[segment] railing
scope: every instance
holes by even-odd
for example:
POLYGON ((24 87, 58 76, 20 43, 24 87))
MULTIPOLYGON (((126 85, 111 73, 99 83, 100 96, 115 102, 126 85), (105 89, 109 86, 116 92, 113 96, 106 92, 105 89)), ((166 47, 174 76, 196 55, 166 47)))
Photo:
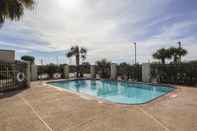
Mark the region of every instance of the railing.
POLYGON ((15 62, 10 62, 0 61, 0 92, 14 89, 21 88, 25 87, 26 85, 26 64, 22 62, 14 61, 15 62))
POLYGON ((44 80, 44 79, 48 80, 49 79, 59 79, 64 78, 64 72, 63 74, 64 70, 64 65, 60 65, 50 64, 48 65, 41 65, 37 66, 38 72, 38 79, 40 80, 44 80))
MULTIPOLYGON (((60 65, 50 64, 48 65, 41 65, 37 66, 38 72, 38 79, 41 80, 57 79, 63 79, 65 78, 64 69, 65 65, 64 64, 60 65)), ((80 65, 80 70, 81 74, 89 74, 90 72, 90 66, 88 65, 80 65)), ((69 68, 69 73, 74 74, 76 74, 76 66, 70 65, 69 68)))

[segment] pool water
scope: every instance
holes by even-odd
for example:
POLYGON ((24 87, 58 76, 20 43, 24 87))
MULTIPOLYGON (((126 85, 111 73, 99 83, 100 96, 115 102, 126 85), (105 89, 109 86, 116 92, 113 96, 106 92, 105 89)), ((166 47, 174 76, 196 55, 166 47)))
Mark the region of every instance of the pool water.
POLYGON ((107 80, 72 80, 68 81, 49 82, 48 84, 58 87, 75 92, 81 93, 96 97, 100 99, 106 100, 112 102, 112 103, 131 104, 141 104, 146 103, 165 94, 174 90, 174 88, 162 86, 157 86, 146 84, 140 84, 124 82, 115 81, 107 80))

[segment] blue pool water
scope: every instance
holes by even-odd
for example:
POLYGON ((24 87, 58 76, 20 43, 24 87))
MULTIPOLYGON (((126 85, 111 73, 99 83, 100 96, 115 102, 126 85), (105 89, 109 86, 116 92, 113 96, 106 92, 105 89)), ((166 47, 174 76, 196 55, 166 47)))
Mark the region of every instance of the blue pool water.
POLYGON ((49 84, 58 87, 76 92, 85 94, 109 101, 114 103, 131 104, 140 104, 148 102, 158 97, 174 90, 173 88, 161 86, 156 86, 145 84, 138 84, 125 82, 121 82, 108 80, 74 80, 72 81, 67 81, 51 82, 47 84, 49 84))

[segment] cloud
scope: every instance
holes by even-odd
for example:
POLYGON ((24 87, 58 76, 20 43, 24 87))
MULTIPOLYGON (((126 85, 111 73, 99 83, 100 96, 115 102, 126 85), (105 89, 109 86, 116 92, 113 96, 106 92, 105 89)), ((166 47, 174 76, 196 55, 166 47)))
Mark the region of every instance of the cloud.
POLYGON ((63 61, 70 61, 68 60, 63 60, 64 52, 74 45, 82 46, 88 48, 88 60, 92 63, 102 58, 106 58, 114 62, 132 62, 134 54, 132 43, 137 41, 137 46, 138 62, 147 62, 148 60, 152 60, 152 53, 158 48, 163 47, 176 46, 177 41, 183 41, 183 46, 189 50, 188 59, 195 59, 196 57, 194 49, 197 48, 196 41, 197 37, 197 10, 195 9, 196 1, 192 0, 185 2, 185 0, 148 0, 126 0, 122 1, 118 0, 71 0, 37 0, 35 9, 31 11, 26 11, 25 15, 21 21, 12 23, 10 22, 6 23, 0 31, 0 45, 9 46, 6 48, 14 48, 25 54, 28 50, 39 59, 46 54, 54 59, 54 55, 53 51, 59 51, 63 61))

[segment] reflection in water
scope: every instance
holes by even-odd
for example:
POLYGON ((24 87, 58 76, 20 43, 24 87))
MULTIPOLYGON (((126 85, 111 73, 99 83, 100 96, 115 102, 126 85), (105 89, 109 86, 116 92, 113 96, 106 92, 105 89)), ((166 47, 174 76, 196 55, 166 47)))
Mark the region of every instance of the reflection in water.
POLYGON ((92 90, 96 90, 97 86, 96 80, 92 80, 91 83, 90 87, 91 87, 92 90))
POLYGON ((97 93, 98 96, 106 96, 107 95, 108 96, 117 95, 119 90, 118 89, 118 83, 117 82, 109 81, 103 81, 102 84, 103 85, 99 87, 97 93))
POLYGON ((83 88, 86 88, 87 86, 87 82, 83 80, 75 80, 74 83, 74 87, 76 91, 77 92, 81 92, 79 91, 83 88))
POLYGON ((75 86, 77 92, 80 92, 80 86, 81 86, 79 81, 76 81, 75 86))

